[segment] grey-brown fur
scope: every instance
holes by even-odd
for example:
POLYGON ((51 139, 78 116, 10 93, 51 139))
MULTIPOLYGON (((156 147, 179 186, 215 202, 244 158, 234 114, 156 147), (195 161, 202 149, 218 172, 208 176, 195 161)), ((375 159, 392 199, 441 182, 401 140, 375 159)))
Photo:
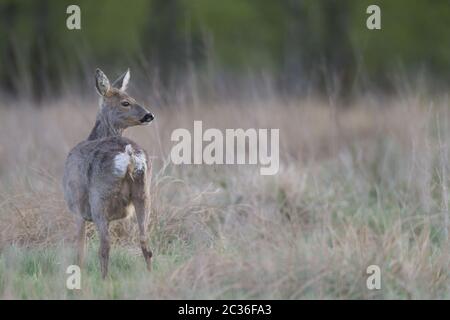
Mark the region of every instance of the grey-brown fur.
POLYGON ((146 227, 150 208, 150 196, 149 191, 151 175, 151 169, 146 152, 133 141, 121 136, 126 127, 147 124, 155 117, 141 106, 125 92, 129 79, 129 70, 125 73, 111 85, 102 71, 97 68, 96 75, 96 88, 101 97, 101 104, 95 125, 87 139, 81 142, 70 151, 65 164, 63 183, 65 198, 69 208, 77 217, 78 233, 78 263, 81 267, 83 263, 86 236, 85 227, 86 221, 93 221, 99 234, 100 242, 99 257, 103 277, 107 276, 110 244, 108 228, 110 221, 125 218, 134 211, 137 219, 140 235, 140 244, 148 269, 150 269, 152 252, 147 247, 146 227))

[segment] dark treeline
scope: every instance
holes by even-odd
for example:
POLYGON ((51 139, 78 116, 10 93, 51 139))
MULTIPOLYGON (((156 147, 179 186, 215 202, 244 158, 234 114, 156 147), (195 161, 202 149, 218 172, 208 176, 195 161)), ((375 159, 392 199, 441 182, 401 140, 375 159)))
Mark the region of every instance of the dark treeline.
POLYGON ((392 90, 397 74, 413 77, 424 76, 435 84, 446 86, 450 77, 450 4, 448 0, 237 0, 127 0, 42 0, 38 1, 0 0, 0 87, 2 92, 11 96, 24 95, 37 99, 60 92, 87 77, 92 77, 92 68, 98 66, 119 73, 129 66, 143 70, 142 74, 166 92, 184 83, 193 75, 207 79, 206 83, 213 87, 215 81, 235 84, 250 75, 268 75, 279 91, 288 94, 297 94, 311 89, 345 98, 368 87, 386 91, 392 90), (380 5, 382 14, 382 30, 368 30, 366 26, 366 8, 371 4, 380 5), (70 31, 66 27, 66 7, 75 3, 81 7, 81 30, 70 31))

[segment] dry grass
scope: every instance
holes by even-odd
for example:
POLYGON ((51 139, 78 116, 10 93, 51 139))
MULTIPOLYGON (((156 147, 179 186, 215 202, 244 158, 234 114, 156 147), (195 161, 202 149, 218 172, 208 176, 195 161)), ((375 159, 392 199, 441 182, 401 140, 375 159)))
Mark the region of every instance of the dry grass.
POLYGON ((87 270, 83 273, 82 291, 74 293, 65 289, 65 267, 73 262, 72 244, 74 233, 73 221, 65 206, 60 185, 64 160, 71 147, 87 136, 95 117, 96 110, 77 100, 65 99, 36 110, 23 104, 0 110, 0 298, 314 298, 449 298, 447 173, 450 136, 448 98, 403 97, 382 102, 366 99, 339 113, 320 101, 284 102, 276 99, 239 105, 230 103, 191 106, 179 105, 163 110, 154 110, 157 119, 150 127, 130 129, 127 134, 147 149, 154 157, 152 196, 151 246, 155 254, 155 269, 150 275, 146 271, 136 243, 136 228, 133 219, 112 225, 115 243, 112 250, 111 279, 100 281, 96 254, 97 240, 92 228, 87 270), (171 131, 177 127, 193 128, 193 120, 203 120, 203 127, 230 128, 280 128, 280 172, 275 176, 260 176, 256 166, 174 166, 168 162, 171 131), (366 267, 372 264, 380 265, 382 272, 382 290, 371 291, 366 288, 366 267))

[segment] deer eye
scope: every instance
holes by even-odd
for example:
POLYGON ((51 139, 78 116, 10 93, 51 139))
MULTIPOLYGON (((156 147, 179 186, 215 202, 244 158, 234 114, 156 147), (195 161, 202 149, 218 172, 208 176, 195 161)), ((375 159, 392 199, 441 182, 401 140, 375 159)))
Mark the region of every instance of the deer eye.
POLYGON ((131 105, 130 104, 128 101, 123 101, 122 100, 121 105, 126 107, 131 105))

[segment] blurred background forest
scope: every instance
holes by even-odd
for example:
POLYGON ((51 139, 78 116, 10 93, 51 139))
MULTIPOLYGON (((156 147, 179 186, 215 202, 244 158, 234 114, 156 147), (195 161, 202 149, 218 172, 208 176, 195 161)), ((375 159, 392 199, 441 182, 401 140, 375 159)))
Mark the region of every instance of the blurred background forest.
POLYGON ((404 79, 423 80, 433 89, 447 90, 450 77, 450 4, 448 0, 397 0, 393 1, 367 0, 231 0, 223 1, 201 0, 132 0, 128 1, 108 0, 44 0, 36 1, 0 0, 0 92, 7 97, 27 97, 37 101, 73 90, 75 83, 79 89, 87 89, 86 80, 92 81, 92 69, 98 66, 116 75, 129 66, 134 70, 134 77, 148 77, 145 82, 159 93, 158 99, 165 100, 176 90, 188 86, 189 91, 210 95, 237 96, 249 88, 248 84, 258 87, 263 91, 270 87, 279 93, 290 96, 301 96, 311 92, 345 98, 370 90, 391 94, 404 79), (81 7, 81 30, 66 29, 66 7, 75 3, 81 7), (373 3, 381 7, 382 30, 366 29, 367 7, 373 3))

